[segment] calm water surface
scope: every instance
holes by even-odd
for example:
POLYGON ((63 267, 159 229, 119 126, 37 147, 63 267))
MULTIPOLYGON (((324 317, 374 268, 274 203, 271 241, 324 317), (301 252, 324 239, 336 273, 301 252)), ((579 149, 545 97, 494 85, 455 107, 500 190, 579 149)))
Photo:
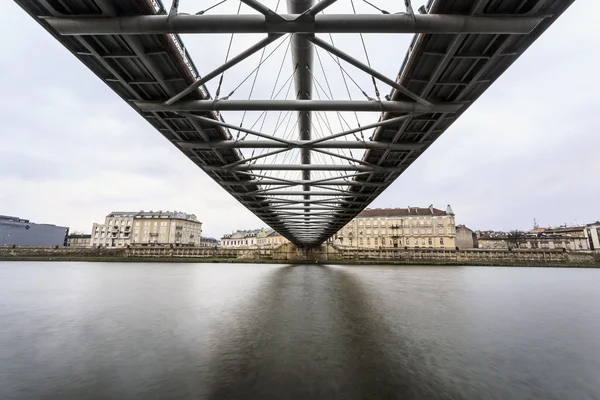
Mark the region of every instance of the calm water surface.
POLYGON ((451 267, 372 267, 188 264, 16 263, 0 262, 0 399, 360 399, 600 399, 600 270, 451 267))

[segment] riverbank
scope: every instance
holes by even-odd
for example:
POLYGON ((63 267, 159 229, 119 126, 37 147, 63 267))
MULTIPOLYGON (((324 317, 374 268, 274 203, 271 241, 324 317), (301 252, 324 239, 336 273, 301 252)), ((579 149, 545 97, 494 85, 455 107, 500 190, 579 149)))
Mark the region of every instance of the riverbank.
POLYGON ((385 249, 342 249, 331 246, 324 246, 319 250, 307 251, 288 245, 284 245, 271 249, 237 249, 148 247, 109 249, 60 247, 62 248, 0 248, 0 261, 73 261, 96 262, 142 262, 223 263, 318 264, 369 265, 428 265, 451 266, 499 266, 600 268, 600 254, 588 252, 569 252, 554 250, 525 250, 515 251, 491 250, 385 249))

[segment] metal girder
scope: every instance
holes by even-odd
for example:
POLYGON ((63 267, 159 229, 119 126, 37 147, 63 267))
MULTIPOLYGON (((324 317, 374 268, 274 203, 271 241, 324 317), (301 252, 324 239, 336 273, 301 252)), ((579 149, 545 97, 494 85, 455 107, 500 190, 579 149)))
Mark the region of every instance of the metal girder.
MULTIPOLYGON (((313 57, 314 53, 313 44, 301 35, 293 35, 291 41, 290 49, 292 57, 292 64, 297 100, 312 100, 312 77, 311 72, 313 68, 313 57)), ((300 140, 311 140, 311 132, 312 110, 298 110, 298 136, 300 140)), ((287 0, 287 7, 289 12, 295 14, 300 14, 309 12, 314 3, 314 0, 287 0)), ((301 163, 307 165, 311 165, 311 153, 309 148, 301 148, 300 153, 301 163)), ((302 178, 305 180, 310 180, 310 169, 302 169, 302 178)), ((310 192, 310 186, 304 186, 304 192, 310 192)), ((310 199, 310 195, 306 194, 305 199, 310 199)))
POLYGON ((225 182, 221 181, 220 183, 227 186, 254 186, 258 185, 265 186, 278 186, 285 185, 300 186, 305 184, 317 186, 363 186, 382 187, 386 187, 389 185, 384 182, 366 182, 354 181, 336 180, 323 182, 311 180, 311 181, 298 180, 293 183, 287 183, 275 180, 261 180, 259 181, 249 181, 251 182, 237 181, 225 182))
POLYGON ((299 171, 306 170, 331 171, 357 171, 361 172, 366 171, 370 171, 391 172, 398 171, 398 168, 373 166, 356 165, 316 164, 248 164, 244 165, 239 165, 225 169, 221 166, 204 166, 205 171, 236 171, 259 170, 295 170, 299 171))
POLYGON ((304 35, 305 38, 311 42, 343 60, 394 88, 409 97, 423 105, 431 106, 431 103, 389 78, 339 49, 323 40, 311 35, 304 35))
MULTIPOLYGON (((320 196, 343 197, 361 197, 365 195, 357 194, 351 194, 350 192, 342 193, 330 191, 310 191, 311 196, 320 196)), ((271 191, 258 193, 260 194, 283 196, 302 196, 306 195, 306 191, 294 191, 276 190, 271 191)), ((246 194, 242 192, 233 192, 230 194, 240 196, 258 194, 253 192, 246 194)))
POLYGON ((290 15, 280 14, 281 20, 271 20, 264 15, 214 15, 155 15, 128 17, 44 17, 45 21, 61 35, 134 35, 175 33, 180 34, 200 33, 205 34, 232 33, 420 33, 457 34, 461 33, 472 34, 528 34, 547 16, 478 16, 431 14, 410 16, 406 14, 334 14, 310 16, 290 15))
POLYGON ((180 141, 175 143, 182 149, 206 149, 229 148, 290 148, 327 149, 388 149, 394 151, 402 151, 420 149, 431 143, 428 142, 402 142, 392 143, 369 141, 338 141, 320 142, 316 143, 309 141, 304 141, 298 140, 292 141, 288 144, 266 140, 234 140, 220 141, 180 141))
POLYGON ((364 101, 342 100, 220 100, 194 100, 192 101, 182 101, 169 105, 162 102, 135 101, 134 103, 141 111, 150 112, 203 111, 261 111, 265 110, 278 111, 349 111, 411 113, 451 113, 458 112, 463 104, 447 103, 435 104, 427 106, 414 102, 392 101, 364 101))
POLYGON ((283 34, 269 34, 269 36, 263 39, 215 69, 197 80, 185 89, 169 99, 164 103, 168 104, 172 104, 178 100, 179 100, 195 90, 223 72, 227 70, 273 42, 283 36, 283 34))

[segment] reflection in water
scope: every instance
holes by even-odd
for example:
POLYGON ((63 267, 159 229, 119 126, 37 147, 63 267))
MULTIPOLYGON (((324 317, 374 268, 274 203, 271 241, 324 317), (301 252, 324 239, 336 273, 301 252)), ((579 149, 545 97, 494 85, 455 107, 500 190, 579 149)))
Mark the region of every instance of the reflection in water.
POLYGON ((489 268, 372 267, 233 265, 37 263, 4 263, 0 265, 0 399, 342 399, 434 399, 495 398, 600 399, 600 307, 596 284, 600 270, 489 268))

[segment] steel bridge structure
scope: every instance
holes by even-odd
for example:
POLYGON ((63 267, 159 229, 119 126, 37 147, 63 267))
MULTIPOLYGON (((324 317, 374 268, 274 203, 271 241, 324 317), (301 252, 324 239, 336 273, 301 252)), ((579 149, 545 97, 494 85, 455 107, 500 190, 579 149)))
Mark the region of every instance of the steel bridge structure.
POLYGON ((258 0, 236 0, 253 9, 247 14, 199 13, 195 15, 180 13, 178 0, 167 10, 159 0, 14 0, 33 18, 185 155, 242 204, 266 223, 298 246, 314 247, 327 240, 375 199, 419 157, 566 10, 574 0, 430 0, 427 5, 414 10, 409 0, 401 4, 403 13, 333 14, 324 12, 337 0, 287 0, 287 14, 270 9, 258 0), (288 38, 292 61, 290 72, 294 87, 293 98, 250 99, 211 95, 205 84, 234 66, 284 38, 288 38), (341 50, 323 36, 331 33, 390 34, 415 34, 397 76, 390 78, 368 63, 341 50), (373 82, 390 87, 389 93, 357 99, 317 98, 314 75, 316 49, 331 57, 339 64, 368 75, 373 82), (212 71, 199 72, 178 34, 264 34, 264 38, 231 58, 212 71), (282 129, 263 131, 225 122, 222 113, 230 111, 290 112, 297 117, 293 139, 281 134, 282 129), (370 112, 380 116, 374 122, 344 129, 323 128, 324 134, 315 136, 315 126, 323 112, 370 112), (277 163, 277 155, 296 154, 295 158, 277 163), (362 152, 360 157, 353 156, 351 150, 362 152), (368 139, 363 132, 373 132, 368 139))

